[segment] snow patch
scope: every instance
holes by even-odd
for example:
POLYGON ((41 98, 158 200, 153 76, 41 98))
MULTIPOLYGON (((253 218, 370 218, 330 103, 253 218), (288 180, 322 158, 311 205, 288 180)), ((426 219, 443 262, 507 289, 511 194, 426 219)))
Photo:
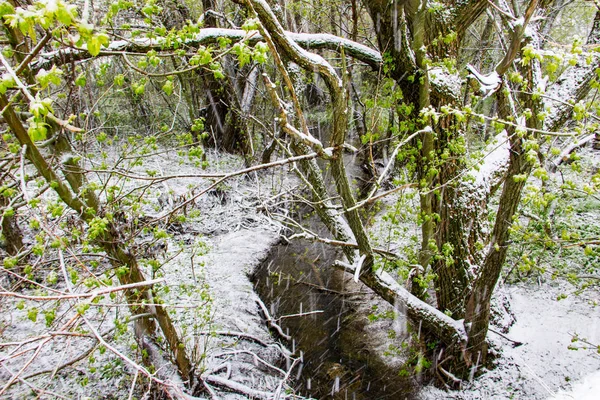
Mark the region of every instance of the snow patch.
POLYGON ((582 400, 596 400, 600 395, 600 370, 597 371, 586 376, 582 379, 574 383, 572 389, 568 391, 561 391, 551 397, 547 400, 569 400, 573 399, 582 400))

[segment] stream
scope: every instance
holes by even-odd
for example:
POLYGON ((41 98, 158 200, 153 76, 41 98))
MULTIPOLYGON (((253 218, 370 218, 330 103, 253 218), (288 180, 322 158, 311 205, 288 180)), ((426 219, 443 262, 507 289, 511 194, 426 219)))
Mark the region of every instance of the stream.
MULTIPOLYGON (((303 362, 295 372, 293 385, 297 394, 318 399, 369 400, 389 399, 400 400, 413 399, 418 384, 414 379, 400 377, 400 368, 393 366, 373 351, 373 335, 363 328, 370 323, 367 317, 372 298, 367 288, 349 281, 351 277, 331 267, 336 258, 343 259, 343 255, 332 246, 301 240, 295 240, 288 244, 281 243, 272 248, 269 257, 256 269, 252 279, 255 291, 268 308, 272 316, 292 339, 287 345, 289 349, 302 355, 303 362)), ((349 176, 359 182, 363 192, 365 180, 358 155, 344 154, 344 160, 349 176)), ((296 213, 296 220, 326 238, 328 234, 316 215, 306 216, 306 209, 296 213)), ((329 140, 329 128, 317 124, 318 128, 313 134, 323 141, 329 140)), ((408 334, 405 329, 401 329, 392 342, 396 344, 408 341, 408 334)), ((327 171, 324 178, 329 186, 333 188, 333 179, 327 171)), ((356 147, 360 147, 359 139, 354 138, 356 147)))
POLYGON ((357 290, 357 284, 350 288, 345 286, 343 273, 330 268, 337 255, 334 249, 323 244, 297 240, 289 244, 279 244, 272 249, 270 255, 256 271, 253 277, 255 290, 268 308, 273 318, 281 318, 279 324, 292 339, 287 345, 292 350, 302 354, 303 364, 297 369, 293 386, 300 395, 320 399, 412 399, 416 386, 407 378, 400 378, 398 368, 392 368, 369 350, 368 342, 370 338, 363 329, 368 320, 358 310, 358 303, 370 299, 365 289, 357 290))

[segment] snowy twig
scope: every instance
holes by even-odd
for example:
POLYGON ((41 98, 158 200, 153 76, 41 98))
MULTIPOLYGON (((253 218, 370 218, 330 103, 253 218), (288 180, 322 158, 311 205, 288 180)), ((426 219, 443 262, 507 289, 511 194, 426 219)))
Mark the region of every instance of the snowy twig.
POLYGON ((313 310, 315 311, 304 312, 293 314, 289 314, 281 316, 280 317, 276 319, 276 321, 280 321, 283 319, 290 318, 301 317, 309 315, 319 314, 325 312, 322 310, 313 310))
POLYGON ((246 395, 252 398, 268 400, 272 400, 272 395, 270 392, 266 392, 253 389, 245 385, 235 381, 217 376, 212 375, 204 376, 204 380, 209 383, 218 386, 246 395))
POLYGON ((279 384, 275 393, 275 400, 279 400, 281 396, 281 392, 283 388, 283 386, 289 378, 291 373, 295 366, 300 360, 301 359, 297 358, 293 360, 292 364, 288 370, 285 374, 284 377, 279 384))
MULTIPOLYGON (((285 376, 286 372, 272 364, 263 359, 256 354, 251 351, 247 350, 234 350, 214 355, 214 357, 221 357, 229 355, 243 354, 247 354, 253 357, 253 360, 257 361, 266 366, 272 369, 285 376)), ((209 375, 211 374, 206 374, 209 375)))

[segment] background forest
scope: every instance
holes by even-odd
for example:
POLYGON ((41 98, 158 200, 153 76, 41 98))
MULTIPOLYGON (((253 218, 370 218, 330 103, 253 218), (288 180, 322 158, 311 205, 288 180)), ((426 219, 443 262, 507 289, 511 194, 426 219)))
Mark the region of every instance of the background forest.
POLYGON ((600 257, 600 136, 599 132, 600 4, 576 0, 352 1, 170 0, 83 2, 0 0, 1 38, 0 243, 0 398, 419 398, 544 398, 600 367, 600 334, 597 311, 600 257), (526 335, 518 315, 550 336, 526 335), (531 370, 537 386, 518 382, 525 367, 531 370), (309 344, 308 338, 328 337, 326 349, 309 344), (567 344, 550 337, 553 331, 567 333, 567 344), (552 351, 565 359, 555 374, 552 351), (544 368, 556 375, 545 383, 544 368), (326 352, 343 354, 325 361, 326 352))

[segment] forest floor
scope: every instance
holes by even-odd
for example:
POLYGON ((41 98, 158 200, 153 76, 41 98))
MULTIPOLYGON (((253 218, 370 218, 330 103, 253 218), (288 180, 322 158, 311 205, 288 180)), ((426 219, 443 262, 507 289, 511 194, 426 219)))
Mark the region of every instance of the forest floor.
POLYGON ((592 305, 600 303, 600 294, 596 292, 579 295, 570 295, 565 299, 557 300, 558 295, 571 291, 567 283, 553 282, 543 282, 538 285, 505 286, 499 289, 504 293, 509 301, 516 320, 506 336, 512 340, 522 342, 520 346, 514 347, 512 342, 492 332, 488 336, 503 347, 497 362, 497 367, 466 384, 463 390, 446 392, 432 387, 425 388, 421 393, 420 398, 429 400, 445 398, 452 399, 547 399, 560 400, 567 399, 590 400, 597 399, 600 392, 600 357, 595 348, 588 349, 570 350, 571 345, 580 347, 580 343, 572 343, 573 335, 577 334, 593 343, 600 343, 600 307, 592 305))
MULTIPOLYGON (((175 288, 166 299, 168 303, 194 303, 202 310, 178 308, 175 319, 178 326, 187 325, 188 349, 195 354, 194 359, 203 370, 209 386, 218 398, 233 399, 267 396, 287 387, 299 371, 299 365, 289 374, 290 362, 288 350, 271 335, 260 309, 258 295, 254 292, 250 276, 266 257, 279 238, 282 227, 264 212, 266 200, 277 200, 278 193, 295 191, 296 182, 285 178, 286 174, 265 173, 248 178, 240 177, 227 182, 227 190, 210 193, 200 198, 195 205, 202 215, 185 223, 174 231, 166 257, 175 256, 163 267, 169 287, 175 288), (200 238, 206 251, 197 257, 189 245, 178 249, 176 242, 197 243, 200 238), (234 394, 226 387, 232 383, 239 383, 248 394, 234 394)), ((509 301, 515 322, 504 336, 524 344, 513 348, 513 342, 495 333, 488 334, 500 349, 496 367, 464 385, 463 390, 445 391, 430 385, 418 390, 415 397, 423 400, 444 399, 586 399, 597 399, 600 392, 600 356, 595 349, 570 350, 570 345, 580 347, 582 342, 571 343, 574 334, 596 344, 600 342, 600 293, 588 291, 576 296, 573 286, 561 281, 541 280, 537 283, 502 286, 498 292, 509 301), (560 301, 556 299, 565 292, 568 296, 560 301)), ((55 339, 41 351, 36 362, 27 369, 27 374, 48 370, 56 377, 50 383, 47 372, 29 381, 70 398, 96 398, 115 399, 126 398, 132 389, 133 371, 129 366, 117 363, 111 354, 96 355, 97 372, 91 371, 85 360, 52 373, 58 354, 66 359, 87 351, 91 341, 76 343, 68 339, 55 339), (112 363, 111 371, 103 366, 112 363)), ((2 313, 0 342, 26 340, 47 331, 42 325, 29 322, 25 311, 18 311, 8 299, 0 304, 2 313)), ((11 357, 5 347, 0 353, 6 370, 0 371, 0 385, 4 385, 13 373, 23 366, 27 358, 11 357)), ((150 204, 158 205, 160 192, 167 192, 174 201, 187 190, 188 179, 158 190, 150 204)), ((9 398, 27 398, 27 388, 16 384, 7 394, 9 398)), ((116 344, 124 353, 136 356, 129 341, 122 339, 116 344)), ((219 167, 222 171, 240 168, 239 161, 230 160, 219 167)), ((163 173, 186 172, 187 167, 175 166, 163 173)), ((143 396, 145 388, 135 388, 136 393, 143 396)), ((106 325, 109 329, 112 316, 109 312, 106 325)), ((161 165, 171 165, 166 155, 161 165)), ((278 211, 286 212, 283 205, 278 211)))

